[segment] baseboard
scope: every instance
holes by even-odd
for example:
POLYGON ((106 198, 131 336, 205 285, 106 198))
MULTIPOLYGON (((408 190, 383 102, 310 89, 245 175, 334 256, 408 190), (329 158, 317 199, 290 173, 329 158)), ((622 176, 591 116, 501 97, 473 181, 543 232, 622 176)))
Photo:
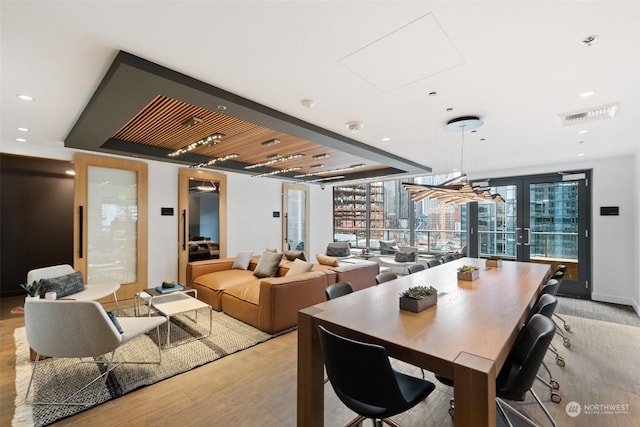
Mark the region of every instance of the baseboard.
POLYGON ((631 306, 640 317, 640 305, 633 298, 629 298, 609 295, 597 293, 593 292, 590 298, 594 301, 604 302, 624 305, 631 306))

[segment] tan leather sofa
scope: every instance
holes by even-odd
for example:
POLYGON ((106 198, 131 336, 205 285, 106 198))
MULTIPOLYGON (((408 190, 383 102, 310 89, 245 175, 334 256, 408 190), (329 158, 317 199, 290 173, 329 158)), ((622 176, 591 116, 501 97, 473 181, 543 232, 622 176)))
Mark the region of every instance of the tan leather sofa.
POLYGON ((258 278, 252 274, 260 257, 253 257, 247 270, 232 270, 234 259, 207 260, 187 263, 187 285, 197 290, 199 299, 211 305, 215 310, 222 311, 229 315, 268 333, 273 334, 297 325, 297 312, 301 309, 326 300, 324 291, 328 285, 335 282, 336 274, 317 269, 293 276, 285 276, 289 269, 291 262, 285 260, 281 262, 276 277, 258 278))
POLYGON ((260 257, 255 255, 250 262, 248 270, 232 270, 233 258, 192 262, 187 265, 187 285, 197 290, 198 298, 218 310, 268 333, 272 334, 297 326, 297 318, 299 310, 326 300, 325 290, 328 285, 340 281, 351 281, 354 291, 375 285, 375 277, 379 271, 378 263, 362 260, 356 263, 341 262, 337 267, 314 264, 312 271, 292 276, 286 276, 292 263, 284 258, 281 262, 275 277, 257 278, 253 274, 260 257))

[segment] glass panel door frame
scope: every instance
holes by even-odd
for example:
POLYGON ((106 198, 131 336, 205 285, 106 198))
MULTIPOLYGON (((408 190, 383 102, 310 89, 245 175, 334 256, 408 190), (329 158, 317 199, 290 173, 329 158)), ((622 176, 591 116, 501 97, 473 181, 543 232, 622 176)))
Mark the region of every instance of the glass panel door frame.
POLYGON ((310 214, 310 193, 308 185, 302 184, 283 183, 282 198, 282 250, 303 250, 309 260, 310 238, 310 228, 309 224, 310 214), (291 193, 299 193, 294 197, 291 193), (296 236, 291 235, 294 231, 296 236), (304 197, 299 197, 301 193, 304 197), (294 207, 293 211, 290 207, 294 207))
MULTIPOLYGON (((508 253, 506 259, 510 258, 523 262, 541 262, 550 263, 553 271, 559 263, 563 263, 562 259, 547 261, 543 258, 537 257, 531 258, 532 229, 531 224, 531 186, 547 183, 551 184, 564 182, 571 183, 577 183, 578 197, 578 226, 576 235, 577 241, 577 258, 578 262, 572 263, 569 274, 566 274, 559 292, 559 294, 590 299, 591 291, 591 241, 589 233, 591 225, 591 192, 589 187, 591 170, 504 178, 488 180, 491 188, 499 187, 515 189, 515 194, 513 206, 515 223, 501 231, 506 236, 511 234, 513 242, 510 246, 515 246, 512 250, 504 249, 508 253)), ((475 209, 470 209, 474 216, 469 218, 470 233, 472 249, 470 255, 487 256, 480 247, 482 231, 478 230, 480 224, 478 214, 475 209)))
POLYGON ((191 179, 216 182, 219 194, 218 218, 219 224, 219 258, 226 258, 227 254, 227 176, 223 174, 210 171, 206 171, 189 168, 180 168, 178 174, 178 264, 178 279, 179 283, 186 283, 186 270, 189 259, 189 181, 191 179))
POLYGON ((74 159, 75 180, 74 185, 74 269, 82 272, 87 283, 91 283, 91 279, 88 275, 88 264, 89 234, 93 231, 88 229, 89 197, 89 169, 93 167, 136 172, 136 186, 137 205, 136 238, 136 280, 128 283, 122 283, 117 293, 118 299, 132 299, 138 291, 147 288, 148 272, 148 167, 146 163, 122 159, 81 154, 75 154, 74 159))

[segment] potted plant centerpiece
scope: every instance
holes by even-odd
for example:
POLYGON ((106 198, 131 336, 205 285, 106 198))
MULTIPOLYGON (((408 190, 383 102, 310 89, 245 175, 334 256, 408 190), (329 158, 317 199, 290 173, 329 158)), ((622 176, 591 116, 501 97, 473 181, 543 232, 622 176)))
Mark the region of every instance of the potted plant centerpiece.
POLYGON ((20 284, 20 285, 27 293, 27 298, 37 298, 38 296, 39 283, 37 281, 33 281, 33 283, 29 284, 20 284))
POLYGON ((491 256, 486 259, 486 267, 489 268, 498 268, 502 267, 502 259, 499 257, 495 256, 491 256))
POLYGON ((401 293, 399 301, 401 309, 414 312, 420 312, 436 304, 437 302, 437 289, 432 286, 413 286, 401 293))
POLYGON ((476 280, 479 276, 479 271, 478 267, 470 265, 464 265, 458 269, 458 279, 460 280, 471 281, 476 280))

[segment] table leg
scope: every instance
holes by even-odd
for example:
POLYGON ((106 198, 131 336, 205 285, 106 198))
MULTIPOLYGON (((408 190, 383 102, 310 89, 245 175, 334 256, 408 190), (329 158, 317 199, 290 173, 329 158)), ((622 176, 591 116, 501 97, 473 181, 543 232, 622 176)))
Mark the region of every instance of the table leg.
POLYGON ((323 425, 324 417, 324 401, 323 360, 317 328, 317 323, 312 316, 320 311, 316 308, 310 307, 299 311, 298 318, 298 370, 297 411, 297 426, 302 427, 315 427, 323 425))
POLYGON ((454 372, 455 426, 496 426, 496 393, 495 389, 496 381, 495 363, 491 360, 466 353, 461 353, 455 360, 454 372))

